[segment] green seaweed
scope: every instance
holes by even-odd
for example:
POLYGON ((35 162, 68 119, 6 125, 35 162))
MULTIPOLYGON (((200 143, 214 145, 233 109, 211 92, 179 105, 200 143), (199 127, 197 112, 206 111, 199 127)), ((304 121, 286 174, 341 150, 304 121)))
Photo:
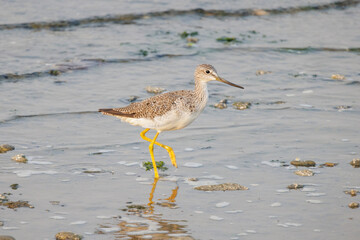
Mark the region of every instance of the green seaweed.
POLYGON ((216 41, 226 43, 240 42, 240 41, 236 39, 238 38, 232 37, 219 37, 221 38, 217 38, 216 41))
POLYGON ((187 32, 185 31, 179 34, 181 38, 187 38, 189 36, 197 36, 198 34, 198 32, 197 31, 191 32, 187 32))
MULTIPOLYGON (((156 161, 156 166, 159 170, 164 171, 165 171, 169 168, 165 167, 165 163, 162 161, 156 161)), ((149 162, 143 162, 143 167, 145 167, 146 171, 149 171, 153 169, 153 165, 151 161, 147 161, 149 162)))

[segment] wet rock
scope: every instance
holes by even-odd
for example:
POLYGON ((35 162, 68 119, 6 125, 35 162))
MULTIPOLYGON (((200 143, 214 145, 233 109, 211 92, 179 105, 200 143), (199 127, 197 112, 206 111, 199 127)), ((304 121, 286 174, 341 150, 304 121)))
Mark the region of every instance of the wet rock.
POLYGON ((57 76, 61 74, 62 73, 58 70, 51 70, 50 69, 49 74, 53 76, 57 76))
POLYGON ((348 208, 356 209, 354 208, 359 208, 359 206, 360 204, 356 202, 352 202, 348 205, 350 207, 348 208))
POLYGON ((165 89, 160 87, 156 87, 148 86, 147 85, 146 90, 149 94, 150 93, 159 94, 167 90, 165 89))
POLYGON ((195 178, 188 178, 189 181, 198 181, 200 179, 193 177, 195 178))
POLYGON ((137 96, 131 96, 127 99, 129 102, 133 102, 135 101, 140 97, 137 96))
POLYGON ((219 37, 221 38, 217 38, 216 41, 226 43, 240 42, 236 39, 238 38, 232 37, 219 37))
POLYGON ((251 104, 252 103, 247 102, 243 102, 239 101, 240 102, 234 102, 233 105, 234 108, 240 110, 244 110, 250 108, 251 104))
POLYGON ((197 36, 198 34, 198 32, 197 31, 191 32, 187 32, 185 31, 179 34, 181 38, 187 38, 189 36, 194 37, 192 36, 197 36))
POLYGON ((0 145, 0 153, 6 153, 6 152, 14 150, 15 148, 14 146, 6 144, 2 145, 0 145))
POLYGON ((19 188, 19 184, 12 184, 10 185, 11 189, 16 190, 19 188))
POLYGON ((356 196, 359 191, 354 189, 350 189, 352 190, 344 191, 346 195, 347 194, 348 194, 352 196, 352 197, 356 196))
POLYGON ((354 159, 349 163, 355 168, 359 168, 360 166, 360 159, 354 159))
POLYGON ((345 76, 340 74, 332 74, 331 77, 331 79, 336 80, 345 80, 345 76))
POLYGON ((342 111, 347 110, 353 108, 351 106, 341 105, 337 106, 334 108, 340 111, 342 111))
POLYGON ((313 171, 307 169, 305 170, 300 170, 293 172, 297 175, 302 176, 312 176, 314 175, 313 171))
POLYGON ((188 37, 187 40, 188 43, 196 43, 200 40, 198 38, 192 37, 188 37))
POLYGON ((248 190, 248 188, 244 186, 240 185, 236 183, 222 183, 224 184, 211 185, 207 185, 199 186, 194 188, 195 190, 208 191, 227 191, 244 190, 248 190))
POLYGON ((55 206, 56 205, 60 205, 60 201, 49 201, 50 203, 51 204, 55 206))
POLYGON ((25 155, 23 154, 17 154, 19 155, 14 155, 16 156, 12 157, 12 160, 18 162, 23 163, 27 163, 28 160, 27 159, 25 155))
POLYGON ((28 203, 28 201, 24 201, 18 200, 20 201, 4 201, 0 202, 0 206, 5 206, 11 209, 14 209, 22 207, 34 208, 33 206, 28 203))
POLYGON ((307 167, 312 167, 316 166, 316 163, 315 162, 311 160, 301 161, 300 159, 296 158, 296 159, 290 162, 290 164, 298 167, 300 166, 307 167))
POLYGON ((268 74, 273 72, 270 71, 260 70, 259 70, 257 70, 256 73, 257 76, 262 75, 268 74))
POLYGON ((338 163, 333 163, 327 162, 323 164, 318 165, 320 166, 318 167, 333 167, 338 165, 338 163))
POLYGON ((214 107, 219 109, 223 109, 227 108, 227 99, 222 99, 220 102, 215 104, 214 107))
POLYGON ((98 173, 104 173, 105 171, 99 168, 91 168, 84 170, 83 173, 93 174, 98 173))
POLYGON ((55 235, 56 240, 81 240, 82 238, 83 237, 79 235, 71 232, 60 232, 55 235))
POLYGON ((289 189, 300 189, 304 187, 304 185, 295 183, 293 184, 291 184, 286 187, 289 189))
POLYGON ((253 15, 258 16, 270 15, 268 14, 270 13, 262 9, 254 9, 253 11, 253 15))
POLYGON ((0 240, 16 240, 14 237, 6 235, 0 235, 0 240))

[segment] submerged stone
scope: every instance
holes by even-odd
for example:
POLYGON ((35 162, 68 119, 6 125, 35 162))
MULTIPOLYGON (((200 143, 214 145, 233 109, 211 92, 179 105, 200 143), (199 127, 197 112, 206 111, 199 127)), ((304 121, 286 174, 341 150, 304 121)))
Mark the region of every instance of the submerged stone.
POLYGON ((336 80, 345 80, 345 76, 340 74, 332 74, 331 77, 331 79, 336 80))
POLYGON ((83 237, 79 235, 71 232, 60 232, 55 235, 56 240, 81 240, 82 238, 83 237))
POLYGON ((318 167, 333 167, 338 165, 338 163, 333 163, 327 162, 323 164, 318 165, 320 166, 318 167))
POLYGON ((12 157, 12 160, 18 162, 23 163, 27 163, 28 160, 24 154, 17 154, 19 155, 14 155, 16 156, 12 157))
POLYGON ((313 176, 314 174, 314 172, 308 169, 304 169, 306 170, 300 170, 293 172, 297 175, 302 176, 313 176))
POLYGON ((22 201, 21 200, 14 202, 15 201, 10 201, 0 202, 0 205, 5 206, 11 209, 13 209, 23 207, 34 208, 33 206, 28 203, 28 201, 22 201))
POLYGON ((244 110, 250 108, 251 104, 252 103, 247 102, 243 102, 239 101, 240 102, 235 102, 233 103, 233 107, 238 110, 244 110))
POLYGON ((15 148, 14 146, 6 144, 2 145, 0 145, 0 153, 6 153, 6 152, 14 150, 15 148))
POLYGON ((304 187, 304 185, 295 183, 291 184, 286 187, 289 189, 300 189, 304 187))
POLYGON ((196 190, 207 191, 227 191, 244 190, 248 190, 248 188, 244 186, 240 185, 236 183, 222 183, 224 184, 210 185, 204 185, 193 188, 196 190))
POLYGON ((348 194, 352 196, 352 197, 356 196, 359 191, 354 189, 350 189, 352 190, 344 191, 346 195, 347 194, 348 194))
POLYGON ((259 70, 257 70, 256 73, 257 76, 266 74, 273 73, 271 71, 259 70))
POLYGON ((360 204, 356 202, 352 202, 348 205, 350 207, 348 208, 356 209, 354 208, 359 208, 359 206, 360 204))
POLYGON ((11 188, 14 190, 17 190, 19 188, 19 184, 11 184, 10 187, 11 188))
POLYGON ((349 163, 355 168, 359 168, 360 166, 360 159, 354 159, 349 163))
POLYGON ((299 167, 297 166, 310 167, 316 166, 316 163, 314 161, 310 160, 302 161, 298 159, 294 159, 296 160, 291 161, 290 164, 299 167))
POLYGON ((227 99, 222 99, 220 102, 215 104, 214 107, 219 109, 223 109, 227 108, 227 99))
POLYGON ((156 87, 148 86, 147 85, 146 90, 149 94, 150 93, 159 94, 167 90, 165 89, 160 87, 156 87))

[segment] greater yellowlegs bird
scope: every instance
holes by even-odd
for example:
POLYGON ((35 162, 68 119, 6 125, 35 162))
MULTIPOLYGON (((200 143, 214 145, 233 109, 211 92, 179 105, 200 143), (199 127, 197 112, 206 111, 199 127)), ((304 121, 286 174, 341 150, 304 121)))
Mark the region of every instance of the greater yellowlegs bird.
POLYGON ((207 82, 216 80, 238 88, 243 88, 243 87, 230 82, 218 76, 218 75, 214 67, 208 64, 200 64, 196 69, 194 74, 195 84, 195 90, 182 90, 165 93, 151 97, 140 102, 136 102, 122 108, 100 109, 98 110, 104 114, 111 115, 120 118, 122 121, 130 123, 131 125, 138 126, 145 128, 140 134, 142 138, 150 143, 149 148, 155 175, 155 179, 159 178, 153 151, 154 145, 155 144, 166 149, 169 154, 173 166, 177 167, 175 154, 172 148, 156 141, 159 134, 163 131, 177 130, 185 127, 195 120, 203 110, 205 108, 208 98, 207 82), (151 128, 157 131, 153 139, 148 138, 145 135, 151 128))

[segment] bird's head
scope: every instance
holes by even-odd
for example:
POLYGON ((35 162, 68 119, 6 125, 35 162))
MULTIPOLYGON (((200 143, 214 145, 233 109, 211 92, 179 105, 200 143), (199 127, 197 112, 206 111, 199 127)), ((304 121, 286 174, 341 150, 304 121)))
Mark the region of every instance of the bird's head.
POLYGON ((224 79, 218 76, 218 75, 215 68, 211 65, 207 64, 200 64, 202 65, 198 65, 195 71, 195 79, 197 79, 203 82, 216 81, 214 80, 219 81, 225 83, 229 85, 243 89, 243 87, 235 84, 224 79))

